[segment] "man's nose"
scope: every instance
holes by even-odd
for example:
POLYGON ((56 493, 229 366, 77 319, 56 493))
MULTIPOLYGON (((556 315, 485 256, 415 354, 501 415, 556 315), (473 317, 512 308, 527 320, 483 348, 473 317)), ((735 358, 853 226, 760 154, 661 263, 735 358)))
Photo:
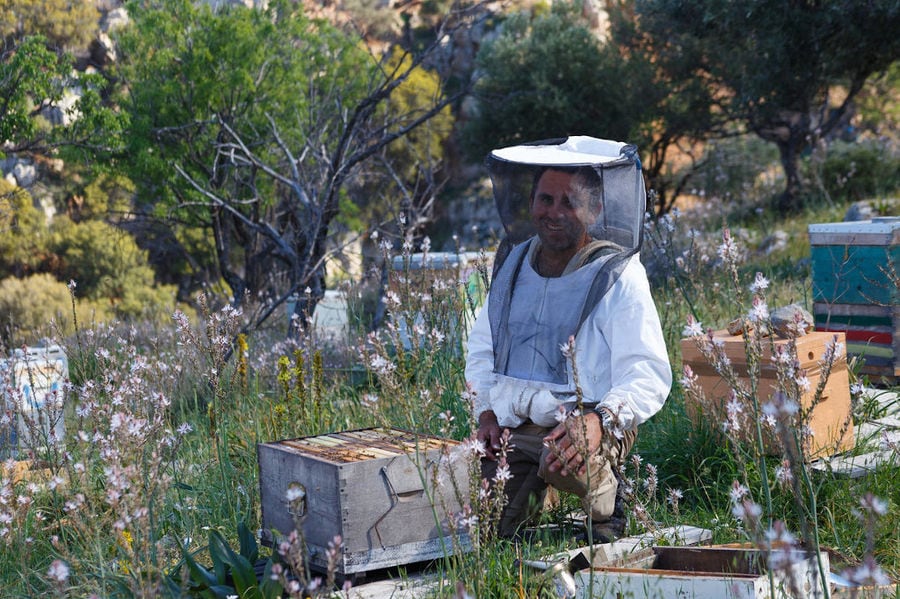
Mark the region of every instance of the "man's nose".
POLYGON ((551 218, 556 219, 562 218, 566 216, 568 212, 563 204, 563 200, 555 200, 552 204, 548 209, 548 214, 551 218))

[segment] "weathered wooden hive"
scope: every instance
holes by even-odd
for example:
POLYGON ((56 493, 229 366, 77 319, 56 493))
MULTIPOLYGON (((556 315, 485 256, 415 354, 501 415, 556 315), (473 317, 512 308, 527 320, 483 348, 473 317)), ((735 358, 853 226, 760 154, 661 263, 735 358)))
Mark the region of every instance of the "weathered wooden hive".
POLYGON ((897 286, 900 279, 900 217, 886 217, 863 221, 820 224, 812 224, 808 226, 811 249, 812 269, 812 288, 816 329, 822 331, 840 331, 846 334, 848 355, 865 358, 861 373, 897 379, 900 375, 900 291, 897 286))
POLYGON ((296 528, 287 497, 289 489, 304 496, 303 515, 298 519, 309 550, 311 567, 324 572, 327 566, 325 553, 329 543, 339 534, 343 543, 337 565, 337 574, 346 575, 438 558, 468 545, 468 538, 448 529, 447 517, 460 511, 460 494, 465 501, 468 491, 468 469, 466 459, 445 459, 458 444, 454 441, 390 428, 372 428, 259 444, 258 453, 264 543, 276 543, 278 535, 287 535, 296 528))

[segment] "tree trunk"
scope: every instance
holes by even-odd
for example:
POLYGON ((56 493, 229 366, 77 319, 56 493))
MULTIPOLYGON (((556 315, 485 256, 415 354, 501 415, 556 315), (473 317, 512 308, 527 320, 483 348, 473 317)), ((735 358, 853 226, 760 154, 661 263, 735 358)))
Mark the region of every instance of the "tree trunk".
POLYGON ((779 212, 786 213, 797 213, 802 207, 802 180, 800 174, 799 159, 801 144, 793 134, 788 140, 776 142, 779 150, 781 164, 785 175, 785 190, 776 198, 775 205, 779 212))

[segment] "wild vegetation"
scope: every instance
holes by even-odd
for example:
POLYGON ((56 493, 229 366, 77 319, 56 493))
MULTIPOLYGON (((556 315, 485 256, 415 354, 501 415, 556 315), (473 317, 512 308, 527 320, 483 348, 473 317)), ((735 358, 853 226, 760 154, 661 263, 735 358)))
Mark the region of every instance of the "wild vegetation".
MULTIPOLYGON (((762 456, 755 444, 730 440, 720 421, 699 427, 687 416, 692 377, 681 370, 680 339, 742 318, 761 328, 769 309, 793 303, 811 304, 808 223, 840 221, 851 202, 867 199, 876 214, 897 215, 900 157, 896 136, 897 41, 847 27, 845 43, 784 46, 799 53, 773 57, 779 68, 752 83, 780 85, 780 76, 806 68, 800 58, 815 47, 812 77, 793 98, 776 97, 764 107, 742 104, 740 73, 763 72, 735 60, 793 34, 778 22, 717 56, 718 48, 745 28, 730 3, 710 3, 703 15, 669 15, 680 2, 610 3, 611 35, 604 42, 572 7, 535 5, 521 14, 499 14, 484 6, 457 6, 448 14, 441 2, 427 2, 420 14, 371 20, 371 28, 348 29, 310 17, 290 2, 273 2, 266 13, 237 6, 219 11, 179 0, 128 4, 132 24, 114 34, 121 55, 98 74, 71 73, 71 48, 82 48, 87 2, 73 3, 67 19, 55 19, 59 4, 12 0, 2 22, 0 131, 5 157, 39 165, 53 194, 0 180, 0 346, 9 351, 42 342, 60 344, 69 358, 69 378, 40 411, 25 413, 9 369, 0 370, 0 392, 13 400, 0 415, 0 447, 15 421, 26 434, 15 460, 4 461, 0 489, 0 594, 6 596, 326 596, 336 590, 326 573, 307 572, 296 536, 272 547, 259 546, 259 479, 255 447, 260 442, 375 426, 396 427, 462 441, 454 458, 478 465, 463 371, 466 326, 489 283, 489 254, 431 281, 411 266, 411 253, 493 249, 438 219, 454 196, 476 194, 480 184, 449 178, 465 169, 449 160, 468 147, 478 159, 489 147, 576 132, 639 142, 652 191, 642 261, 648 266, 677 381, 662 413, 643 426, 626 472, 632 534, 683 523, 709 528, 715 542, 753 542, 790 562, 803 547, 827 548, 834 569, 861 583, 900 578, 898 448, 892 462, 857 480, 810 472, 787 438, 784 455, 762 456), (328 338, 310 320, 327 287, 338 288, 349 306, 349 327, 338 339, 328 338), (496 27, 468 72, 441 51, 468 31, 496 27), (802 117, 783 147, 762 142, 779 127, 781 101, 789 111, 836 116, 831 133, 802 117), (79 83, 78 119, 50 119, 49 110, 62 105, 66 83, 79 83), (355 275, 339 274, 335 257, 351 258, 357 241, 368 251, 355 275), (391 37, 384 58, 370 50, 375 33, 391 37), (639 29, 641 11, 652 11, 657 29, 639 29), (719 21, 708 37, 688 26, 719 21), (48 434, 55 421, 65 423, 65 437, 48 434), (866 53, 843 55, 865 41, 866 53)), ((453 535, 468 532, 472 548, 429 565, 443 582, 430 591, 437 596, 553 596, 548 580, 515 564, 571 546, 570 500, 546 517, 564 533, 539 535, 520 545, 496 538, 494 529, 503 476, 463 500, 463 513, 434 513, 453 535)), ((853 376, 853 421, 884 415, 863 388, 891 391, 890 382, 853 376)), ((803 373, 784 369, 780 416, 789 416, 803 373)), ((898 13, 854 15, 893 32, 898 13)), ((769 399, 750 394, 743 409, 764 410, 769 399)), ((823 18, 836 19, 853 3, 833 2, 823 18)), ((350 12, 360 19, 372 9, 354 3, 350 12)), ((765 341, 749 338, 751 353, 765 341)))

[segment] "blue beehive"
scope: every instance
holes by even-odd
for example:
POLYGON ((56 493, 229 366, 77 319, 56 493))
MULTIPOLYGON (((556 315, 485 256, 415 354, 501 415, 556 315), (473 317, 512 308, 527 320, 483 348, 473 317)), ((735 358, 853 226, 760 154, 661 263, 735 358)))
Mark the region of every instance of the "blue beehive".
POLYGON ((900 217, 888 217, 862 221, 808 225, 812 262, 812 288, 816 329, 820 331, 840 331, 846 334, 848 356, 860 356, 866 362, 860 372, 895 379, 900 376, 900 292, 897 285, 900 280, 900 217))

